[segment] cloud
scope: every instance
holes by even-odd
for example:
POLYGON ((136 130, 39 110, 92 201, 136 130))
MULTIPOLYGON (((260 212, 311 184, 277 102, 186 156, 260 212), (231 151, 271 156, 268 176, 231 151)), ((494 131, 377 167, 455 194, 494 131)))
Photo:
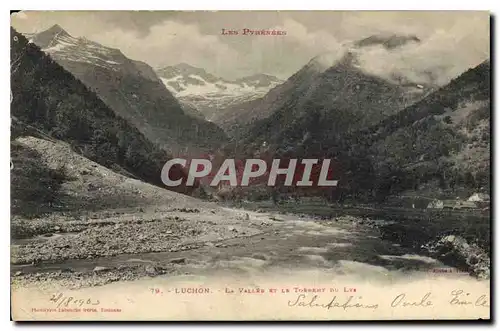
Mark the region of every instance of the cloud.
POLYGON ((24 12, 19 12, 11 14, 12 18, 13 19, 17 19, 24 20, 28 19, 28 15, 24 12))
MULTIPOLYGON (((323 29, 312 30, 303 24, 290 18, 285 18, 282 23, 274 25, 270 29, 286 31, 286 36, 253 36, 251 42, 253 51, 244 55, 245 62, 255 64, 265 72, 276 74, 286 79, 315 57, 321 54, 327 54, 328 62, 333 63, 339 59, 345 50, 345 46, 331 33, 323 29)), ((325 55, 320 58, 325 60, 325 55)))
POLYGON ((317 53, 326 52, 326 51, 331 52, 341 49, 342 45, 333 35, 324 30, 310 31, 303 25, 291 19, 286 19, 282 25, 276 28, 287 31, 288 41, 291 42, 298 42, 301 46, 312 50, 317 53))
POLYGON ((444 85, 452 79, 471 67, 477 65, 489 57, 489 28, 487 24, 477 25, 477 29, 472 31, 464 28, 461 24, 457 23, 448 30, 439 29, 419 43, 412 43, 396 49, 390 50, 380 46, 369 47, 361 49, 358 53, 359 61, 362 68, 371 73, 389 78, 394 77, 404 77, 411 81, 419 83, 444 85))
POLYGON ((87 36, 90 40, 94 40, 107 46, 119 48, 125 55, 131 58, 143 60, 156 67, 171 65, 183 62, 199 67, 223 77, 232 79, 257 73, 269 73, 277 75, 285 79, 299 69, 312 58, 325 52, 341 54, 342 44, 331 34, 324 30, 310 31, 302 24, 291 19, 284 19, 282 23, 270 28, 287 32, 286 36, 222 36, 218 34, 204 34, 199 25, 173 21, 167 21, 151 26, 148 34, 137 33, 130 30, 116 29, 108 29, 105 33, 97 32, 87 36))
POLYGON ((382 75, 393 74, 402 74, 417 80, 433 79, 442 82, 479 63, 489 56, 489 14, 484 12, 290 12, 98 12, 28 11, 12 15, 12 25, 21 32, 41 32, 57 22, 73 36, 83 36, 107 46, 118 48, 130 58, 143 61, 155 67, 185 62, 230 79, 257 73, 268 73, 286 79, 313 58, 323 54, 319 59, 332 64, 344 55, 348 43, 377 34, 415 35, 423 41, 418 45, 388 50, 377 47, 366 48, 360 55, 360 60, 367 71, 382 75), (220 36, 221 28, 241 29, 246 27, 254 29, 272 28, 287 31, 286 36, 220 36))
MULTIPOLYGON (((163 66, 186 62, 227 78, 234 78, 259 72, 266 72, 286 78, 302 67, 314 57, 326 66, 330 66, 342 58, 347 50, 356 40, 340 41, 330 32, 325 29, 312 30, 298 21, 285 17, 282 22, 270 28, 287 31, 286 36, 223 36, 216 34, 204 34, 199 25, 173 21, 164 21, 150 27, 148 34, 115 28, 94 34, 88 37, 107 46, 119 48, 130 58, 144 60, 154 66, 163 66), (250 43, 251 47, 242 47, 241 43, 250 43)), ((401 47, 388 49, 380 45, 367 46, 357 50, 360 65, 367 72, 390 79, 396 77, 418 83, 443 85, 469 68, 478 64, 489 56, 489 27, 481 16, 475 20, 469 20, 467 26, 458 20, 443 28, 425 32, 419 43, 409 43, 401 47)), ((392 29, 403 34, 415 33, 415 27, 399 27, 396 21, 382 26, 377 20, 373 31, 383 34, 392 29)), ((367 20, 359 18, 350 20, 354 28, 367 20)))
POLYGON ((171 21, 166 21, 151 27, 149 33, 145 36, 134 32, 115 29, 89 36, 89 38, 107 46, 119 48, 126 56, 134 59, 147 60, 148 63, 154 66, 164 66, 184 62, 191 64, 195 66, 206 67, 221 65, 236 65, 232 59, 237 57, 236 51, 226 44, 221 42, 217 36, 209 35, 203 35, 196 25, 182 23, 171 21))

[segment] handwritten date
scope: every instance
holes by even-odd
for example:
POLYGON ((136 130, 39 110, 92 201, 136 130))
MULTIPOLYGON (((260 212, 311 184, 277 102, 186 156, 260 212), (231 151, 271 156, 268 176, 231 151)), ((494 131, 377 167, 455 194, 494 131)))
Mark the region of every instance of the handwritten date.
POLYGON ((95 300, 88 298, 84 299, 71 296, 66 296, 62 293, 57 293, 53 294, 49 301, 50 301, 57 305, 58 309, 60 307, 65 307, 72 306, 81 307, 85 305, 87 306, 92 305, 99 305, 100 303, 99 299, 95 300))

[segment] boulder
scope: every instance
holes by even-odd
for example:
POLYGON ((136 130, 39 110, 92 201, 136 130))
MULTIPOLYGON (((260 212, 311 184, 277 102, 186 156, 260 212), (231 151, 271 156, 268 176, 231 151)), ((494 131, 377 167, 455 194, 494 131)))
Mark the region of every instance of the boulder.
POLYGON ((93 269, 93 272, 99 273, 97 272, 102 272, 110 270, 110 268, 109 267, 97 266, 93 269))
POLYGON ((175 258, 170 260, 170 263, 177 264, 181 264, 185 263, 186 259, 183 257, 179 257, 181 258, 175 258))

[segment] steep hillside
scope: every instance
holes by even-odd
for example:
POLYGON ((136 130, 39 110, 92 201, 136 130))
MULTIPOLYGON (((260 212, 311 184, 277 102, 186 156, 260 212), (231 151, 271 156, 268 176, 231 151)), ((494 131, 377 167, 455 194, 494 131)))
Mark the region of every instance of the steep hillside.
POLYGON ((464 73, 439 90, 417 103, 372 128, 366 136, 376 142, 370 143, 369 154, 373 156, 373 164, 379 181, 387 180, 389 190, 415 190, 424 192, 433 191, 435 195, 444 194, 460 194, 465 196, 477 191, 488 192, 490 185, 490 126, 491 122, 490 85, 490 64, 489 60, 464 73), (389 178, 397 175, 401 178, 399 183, 390 182, 389 178))
POLYGON ((214 116, 212 120, 223 128, 230 135, 238 139, 250 124, 262 119, 269 117, 272 113, 286 104, 288 96, 294 92, 299 94, 307 89, 310 83, 321 73, 315 66, 315 62, 313 60, 283 83, 273 88, 267 93, 263 97, 236 104, 225 108, 221 110, 214 116))
MULTIPOLYGON (((11 171, 11 212, 14 218, 35 218, 54 213, 62 217, 66 216, 70 219, 78 219, 85 220, 91 213, 97 213, 103 217, 110 217, 110 210, 119 211, 127 210, 131 212, 145 210, 151 207, 165 209, 206 206, 204 202, 188 196, 169 191, 119 173, 90 160, 83 155, 79 155, 70 144, 58 140, 41 138, 30 136, 22 136, 14 140, 11 145, 11 154, 13 167, 11 171)), ((18 230, 30 231, 28 227, 18 230)))
POLYGON ((264 95, 273 87, 281 83, 281 80, 273 76, 264 74, 258 74, 242 78, 232 81, 217 77, 207 72, 203 69, 194 67, 184 63, 178 65, 165 67, 157 70, 157 74, 165 85, 187 109, 197 108, 207 119, 212 121, 219 116, 219 113, 224 112, 226 108, 251 100, 258 98, 264 95))
POLYGON ((70 35, 60 26, 56 25, 47 30, 32 36, 31 40, 46 52, 58 63, 80 80, 100 97, 115 113, 127 120, 140 130, 148 139, 158 144, 164 149, 175 154, 188 154, 216 148, 221 143, 225 141, 226 137, 222 130, 214 124, 199 118, 194 118, 185 114, 178 102, 165 87, 150 66, 142 62, 129 59, 116 49, 109 48, 84 38, 76 38, 70 35))
POLYGON ((488 192, 490 185, 490 124, 491 120, 490 99, 490 65, 488 60, 478 66, 467 71, 442 88, 430 94, 420 101, 374 125, 319 141, 325 146, 324 155, 336 158, 341 166, 338 168, 340 197, 358 200, 384 200, 387 196, 404 193, 441 198, 460 197, 465 198, 476 192, 488 192))
POLYGON ((64 167, 56 168, 50 168, 42 161, 42 157, 39 152, 25 146, 17 141, 13 141, 11 145, 11 215, 22 215, 26 217, 31 217, 39 215, 51 209, 50 207, 57 202, 60 195, 60 189, 63 182, 68 179, 64 167))
MULTIPOLYGON (((163 187, 160 177, 161 169, 170 156, 150 141, 126 120, 118 116, 88 88, 43 52, 33 43, 29 43, 25 37, 11 29, 11 90, 12 94, 11 111, 13 122, 12 139, 22 136, 34 136, 45 139, 53 138, 67 142, 76 152, 104 166, 127 175, 138 178, 163 187)), ((13 145, 13 153, 27 154, 13 145)), ((178 169, 178 177, 184 174, 178 169)), ((14 172, 13 183, 17 180, 14 172)))
POLYGON ((385 51, 376 53, 382 63, 391 57, 393 52, 397 52, 402 48, 421 43, 417 36, 375 35, 364 39, 346 44, 344 48, 334 53, 319 54, 282 84, 269 91, 264 97, 227 108, 218 113, 212 120, 237 140, 242 136, 249 126, 260 127, 269 125, 269 122, 276 121, 281 122, 280 127, 271 124, 273 132, 279 131, 290 124, 279 115, 273 120, 259 122, 276 113, 282 112, 295 119, 313 108, 317 108, 326 114, 325 120, 330 121, 328 113, 335 112, 341 113, 347 108, 353 123, 359 120, 361 125, 372 124, 382 117, 387 116, 421 98, 436 88, 435 84, 428 84, 420 81, 416 81, 405 73, 388 68, 386 72, 373 72, 373 58, 368 64, 365 55, 368 49, 381 46, 385 51))
POLYGON ((366 73, 356 66, 356 59, 351 53, 347 53, 338 63, 322 72, 318 73, 319 59, 314 60, 290 80, 291 87, 273 104, 278 108, 271 107, 270 116, 256 122, 250 129, 244 139, 245 143, 257 148, 264 144, 278 151, 290 151, 296 154, 310 153, 314 143, 317 152, 323 151, 323 144, 334 138, 355 130, 372 125, 395 113, 409 104, 422 95, 423 91, 409 87, 405 87, 366 73))
POLYGON ((267 118, 257 122, 243 139, 237 140, 225 150, 227 154, 238 150, 245 156, 267 153, 283 157, 334 158, 337 165, 335 172, 339 185, 332 199, 372 200, 384 201, 388 196, 402 193, 419 194, 431 197, 467 197, 476 192, 488 192, 490 184, 490 65, 487 61, 465 72, 445 86, 429 94, 421 100, 399 111, 398 104, 405 105, 406 91, 398 86, 376 77, 366 75, 350 66, 334 66, 313 79, 322 83, 309 90, 305 87, 297 97, 267 118), (340 91, 335 95, 328 94, 333 90, 340 91))

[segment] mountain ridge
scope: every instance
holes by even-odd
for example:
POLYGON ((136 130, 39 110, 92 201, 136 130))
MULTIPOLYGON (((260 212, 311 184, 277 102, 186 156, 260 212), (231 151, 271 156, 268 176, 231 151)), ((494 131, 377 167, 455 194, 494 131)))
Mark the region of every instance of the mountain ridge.
POLYGON ((256 74, 239 78, 234 80, 230 80, 218 77, 201 68, 195 67, 185 63, 181 63, 176 65, 159 68, 155 70, 165 86, 179 99, 181 103, 189 107, 198 109, 206 118, 212 121, 222 110, 233 105, 258 98, 282 82, 281 80, 274 76, 266 74, 256 74))
MULTIPOLYGON (((48 141, 59 140, 70 146, 75 152, 110 169, 128 177, 137 178, 160 187, 164 187, 160 175, 163 165, 171 156, 149 140, 135 127, 107 106, 97 95, 33 43, 28 42, 26 38, 11 28, 11 114, 12 120, 11 143, 24 136, 31 136, 48 141)), ((179 188, 179 192, 186 193, 190 191, 179 188)), ((183 173, 178 169, 178 176, 183 173)))
POLYGON ((257 121, 242 135, 236 137, 226 150, 229 154, 233 149, 245 157, 252 157, 263 153, 286 158, 334 158, 338 164, 339 185, 335 199, 352 199, 356 201, 382 201, 391 195, 406 192, 423 192, 427 195, 437 197, 461 196, 466 197, 475 192, 484 192, 489 187, 490 87, 490 65, 488 61, 467 70, 444 86, 422 95, 414 100, 406 99, 406 88, 374 76, 367 76, 361 69, 351 67, 348 61, 340 61, 337 65, 324 71, 302 86, 293 83, 294 78, 301 82, 303 77, 311 68, 306 66, 286 83, 295 86, 270 116, 257 121), (329 95, 333 89, 337 93, 329 95))
MULTIPOLYGON (((420 44, 420 39, 416 36, 404 36, 394 35, 384 36, 375 35, 349 44, 345 44, 339 52, 328 52, 320 54, 312 58, 301 68, 291 76, 283 83, 272 89, 263 97, 229 107, 220 112, 212 120, 219 125, 231 136, 242 136, 241 130, 245 131, 257 121, 261 125, 259 121, 269 117, 278 109, 290 106, 290 103, 298 103, 299 107, 303 102, 296 97, 297 101, 289 100, 291 95, 301 95, 308 99, 323 78, 326 71, 337 68, 340 80, 344 79, 340 70, 361 73, 359 81, 377 78, 383 84, 390 84, 401 89, 409 101, 401 104, 395 108, 403 107, 436 89, 436 85, 413 81, 412 79, 401 74, 381 75, 376 74, 366 69, 360 59, 361 55, 365 48, 382 45, 389 54, 401 48, 406 47, 413 43, 420 44)), ((324 90, 325 94, 330 94, 330 90, 324 90)))
POLYGON ((152 68, 143 62, 127 58, 120 50, 107 47, 84 38, 76 38, 71 36, 59 26, 53 26, 47 30, 30 36, 32 42, 40 45, 43 51, 49 54, 57 62, 83 82, 86 86, 93 90, 108 106, 135 126, 149 139, 170 153, 177 155, 182 154, 196 154, 215 149, 227 139, 224 132, 217 126, 200 118, 193 117, 185 114, 181 106, 174 96, 167 90, 152 68))

